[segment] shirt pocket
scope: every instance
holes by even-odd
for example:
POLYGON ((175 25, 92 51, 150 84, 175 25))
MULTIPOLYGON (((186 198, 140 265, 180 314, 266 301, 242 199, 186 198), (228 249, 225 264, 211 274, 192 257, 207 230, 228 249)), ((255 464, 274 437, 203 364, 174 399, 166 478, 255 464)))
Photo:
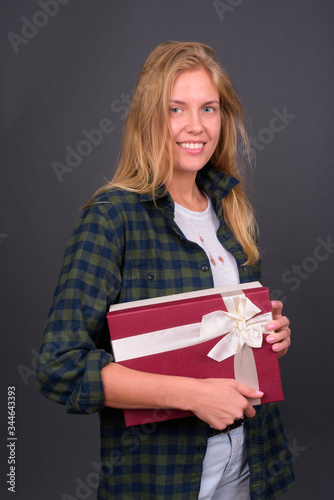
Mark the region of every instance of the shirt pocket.
POLYGON ((151 298, 183 292, 183 284, 182 273, 180 269, 171 269, 141 268, 132 268, 124 270, 121 294, 121 302, 151 298))

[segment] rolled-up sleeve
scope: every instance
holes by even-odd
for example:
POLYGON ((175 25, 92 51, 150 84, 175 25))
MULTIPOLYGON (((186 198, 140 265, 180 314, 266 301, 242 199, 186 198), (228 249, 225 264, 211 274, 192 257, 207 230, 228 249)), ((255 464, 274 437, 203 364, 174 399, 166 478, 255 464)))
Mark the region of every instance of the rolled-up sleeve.
POLYGON ((122 239, 120 225, 114 224, 101 210, 101 205, 93 205, 82 214, 74 230, 66 251, 62 269, 49 313, 40 350, 36 376, 36 385, 43 395, 54 401, 66 405, 66 412, 89 414, 101 410, 104 404, 104 396, 100 370, 112 360, 112 356, 101 343, 101 333, 105 325, 106 313, 110 304, 116 300, 121 286, 121 275, 120 268, 122 239))

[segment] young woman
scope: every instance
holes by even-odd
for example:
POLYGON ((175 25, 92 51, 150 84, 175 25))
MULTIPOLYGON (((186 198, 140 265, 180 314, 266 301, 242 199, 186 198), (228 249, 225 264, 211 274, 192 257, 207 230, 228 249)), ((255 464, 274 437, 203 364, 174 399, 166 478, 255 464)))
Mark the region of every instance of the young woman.
MULTIPOLYGON (((199 379, 149 374, 129 369, 113 362, 106 319, 106 314, 111 304, 251 281, 260 280, 260 263, 256 240, 256 226, 251 207, 243 189, 237 163, 237 139, 247 142, 242 118, 243 112, 231 81, 218 63, 213 49, 198 43, 165 42, 150 54, 141 72, 124 129, 122 153, 114 179, 98 191, 85 207, 69 243, 45 330, 37 372, 37 385, 45 396, 66 406, 67 412, 88 414, 99 411, 101 419, 101 469, 98 499, 277 499, 293 481, 292 462, 276 404, 251 406, 247 398, 260 398, 262 393, 230 379, 199 379), (149 426, 124 427, 123 408, 185 409, 194 412, 193 417, 165 421, 149 426)), ((290 343, 289 320, 282 315, 282 303, 273 301, 273 321, 267 327, 273 331, 267 339, 279 356, 285 355, 290 343)))

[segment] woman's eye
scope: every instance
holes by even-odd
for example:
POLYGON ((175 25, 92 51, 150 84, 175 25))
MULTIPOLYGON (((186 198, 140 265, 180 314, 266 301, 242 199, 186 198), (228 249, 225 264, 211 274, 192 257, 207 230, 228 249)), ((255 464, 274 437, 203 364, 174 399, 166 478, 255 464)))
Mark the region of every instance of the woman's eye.
POLYGON ((203 107, 205 108, 203 109, 205 113, 210 113, 214 111, 214 108, 210 106, 205 106, 207 107, 203 107))
POLYGON ((170 107, 170 112, 174 114, 181 112, 181 109, 176 107, 172 107, 171 109, 170 107))

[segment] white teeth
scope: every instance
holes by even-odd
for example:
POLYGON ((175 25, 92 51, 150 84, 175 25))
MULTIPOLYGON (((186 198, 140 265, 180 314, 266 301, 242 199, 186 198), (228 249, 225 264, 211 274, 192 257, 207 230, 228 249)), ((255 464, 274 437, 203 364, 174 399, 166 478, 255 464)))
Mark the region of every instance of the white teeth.
POLYGON ((204 145, 204 143, 179 143, 181 147, 188 149, 201 149, 204 145))

